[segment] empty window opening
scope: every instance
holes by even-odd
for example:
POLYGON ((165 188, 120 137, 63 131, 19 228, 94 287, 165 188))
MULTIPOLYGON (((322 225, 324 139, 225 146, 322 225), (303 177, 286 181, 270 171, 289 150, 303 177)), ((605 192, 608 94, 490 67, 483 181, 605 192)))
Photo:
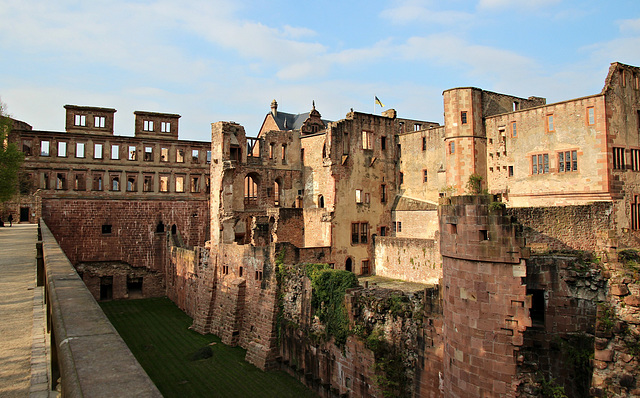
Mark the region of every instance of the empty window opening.
POLYGON ((457 235, 457 224, 449 224, 449 233, 453 235, 457 235))
POLYGON ((180 163, 184 163, 185 150, 181 148, 178 148, 176 151, 176 162, 180 163))
POLYGON ((153 190, 153 176, 149 175, 145 175, 144 178, 143 187, 143 191, 146 192, 152 192, 153 190))
POLYGON ((211 163, 211 151, 207 151, 206 156, 206 163, 209 164, 211 163))
POLYGON ((228 275, 229 273, 229 266, 227 265, 223 265, 222 268, 222 274, 224 275, 228 275))
POLYGON ((161 148, 160 157, 160 161, 163 162, 168 162, 169 160, 169 148, 163 147, 161 148))
POLYGON ((200 177, 196 176, 191 176, 191 180, 190 189, 192 193, 196 193, 200 192, 200 177))
POLYGON ((614 149, 613 147, 613 168, 617 170, 624 170, 626 165, 625 158, 625 148, 619 148, 615 147, 614 149))
POLYGON ((43 173, 43 183, 44 189, 49 189, 50 185, 49 184, 49 174, 47 173, 43 173))
POLYGON ((102 159, 103 157, 103 144, 97 143, 95 144, 94 145, 94 158, 97 159, 102 159))
POLYGON ((355 202, 359 204, 363 203, 362 202, 362 190, 360 189, 356 189, 355 192, 355 202))
POLYGON ((64 173, 57 173, 56 184, 56 189, 58 190, 62 190, 66 189, 66 177, 64 173))
POLYGON ((175 224, 173 224, 171 228, 171 233, 172 235, 176 235, 177 233, 177 225, 175 224))
POLYGON ((99 128, 104 128, 106 124, 106 118, 103 116, 95 116, 94 119, 94 127, 99 128))
POLYGON ((399 184, 403 184, 404 182, 404 174, 405 173, 401 172, 399 174, 399 184))
POLYGON ((483 241, 488 241, 489 239, 489 237, 488 230, 479 230, 480 240, 483 241))
POLYGON ((127 186, 126 190, 129 192, 133 192, 137 191, 137 189, 136 178, 133 176, 131 176, 127 178, 127 186))
POLYGON ((153 161, 153 147, 151 146, 145 146, 144 153, 144 161, 153 161))
POLYGON ((345 270, 350 272, 354 272, 352 270, 352 259, 350 257, 346 259, 345 266, 345 270))
POLYGON ((282 164, 286 164, 286 150, 287 148, 286 144, 283 144, 281 150, 281 158, 282 164))
POLYGON ((279 205, 280 207, 280 203, 282 196, 282 184, 280 180, 276 179, 274 182, 274 188, 273 186, 274 192, 274 206, 278 207, 279 205))
POLYGON ((74 125, 77 126, 86 126, 86 116, 84 115, 75 115, 74 121, 74 125))
POLYGON ((422 151, 426 151, 427 145, 426 137, 422 137, 422 151))
POLYGON ((381 226, 380 229, 380 236, 382 236, 382 237, 386 236, 386 228, 385 226, 381 226))
POLYGON ((258 195, 258 183, 256 175, 246 175, 244 183, 244 201, 245 205, 253 205, 253 206, 257 205, 258 195))
POLYGON ((198 163, 199 161, 199 150, 197 149, 193 149, 192 152, 192 163, 198 163))
POLYGON ((110 224, 103 224, 101 228, 102 234, 111 234, 112 232, 112 225, 110 224))
POLYGON ((414 131, 420 131, 422 127, 423 126, 419 123, 415 123, 414 126, 414 131))
POLYGON ((50 142, 46 140, 42 140, 40 144, 41 151, 40 152, 40 156, 50 156, 50 142))
POLYGON ((168 192, 168 190, 169 176, 160 176, 160 184, 159 188, 160 192, 168 192))
POLYGON ((263 279, 263 271, 260 271, 256 270, 255 273, 255 280, 260 281, 263 279))
POLYGON ((113 297, 113 277, 111 276, 103 276, 101 277, 100 278, 100 300, 111 300, 113 297))
POLYGON ((120 189, 119 181, 119 177, 117 176, 112 176, 111 179, 111 190, 114 191, 119 191, 120 189))
POLYGON ((517 101, 513 101, 513 104, 512 111, 516 111, 520 109, 520 103, 517 101))
POLYGON ((508 176, 511 177, 514 175, 514 166, 508 166, 508 176))
POLYGON ((176 192, 180 192, 180 193, 184 192, 184 176, 176 176, 176 192))
POLYGON ((85 143, 79 142, 77 142, 76 145, 75 157, 78 158, 84 158, 85 156, 85 143))
POLYGON ((86 188, 85 182, 85 178, 84 174, 77 174, 75 175, 74 184, 74 190, 79 191, 84 191, 86 188))
POLYGON ((111 147, 111 159, 113 160, 117 160, 120 158, 119 153, 119 145, 115 144, 114 143, 111 147))
POLYGON ((324 208, 325 206, 324 199, 323 195, 319 195, 318 198, 318 207, 320 208, 324 208))
POLYGON ((274 151, 275 144, 274 143, 270 143, 269 146, 269 159, 273 159, 274 151))
POLYGON ((382 151, 386 150, 386 138, 387 137, 383 136, 381 138, 381 149, 382 151))
POLYGON ((133 161, 135 161, 137 158, 136 153, 137 155, 137 151, 136 146, 129 146, 128 149, 128 160, 133 161))
POLYGON ((31 140, 22 140, 22 152, 23 152, 25 156, 31 156, 32 154, 32 147, 31 149, 32 144, 31 140))
POLYGON ((369 131, 362 131, 362 148, 366 150, 370 150, 373 149, 373 145, 372 140, 373 133, 369 131))
POLYGON ((58 151, 57 156, 60 157, 66 157, 67 155, 67 143, 63 141, 59 141, 61 142, 58 142, 58 151))
POLYGON ((242 266, 240 266, 238 271, 239 277, 243 277, 244 269, 244 267, 242 266))
POLYGON ((387 191, 386 186, 387 185, 383 184, 381 186, 381 203, 385 203, 387 199, 387 191))
POLYGON ((102 191, 103 189, 103 183, 102 176, 100 175, 96 175, 94 176, 93 185, 93 190, 96 191, 102 191))
POLYGON ((143 297, 143 277, 127 277, 127 290, 129 299, 137 299, 143 297))
POLYGON ((545 320, 545 306, 546 308, 544 290, 538 289, 527 289, 527 295, 532 295, 531 306, 529 312, 532 322, 533 326, 544 326, 545 320))
POLYGON ((159 222, 156 227, 156 233, 164 233, 165 231, 165 226, 162 221, 159 221, 159 222))
POLYGON ((239 146, 235 146, 235 145, 230 147, 230 160, 236 161, 240 161, 241 159, 241 151, 239 146))

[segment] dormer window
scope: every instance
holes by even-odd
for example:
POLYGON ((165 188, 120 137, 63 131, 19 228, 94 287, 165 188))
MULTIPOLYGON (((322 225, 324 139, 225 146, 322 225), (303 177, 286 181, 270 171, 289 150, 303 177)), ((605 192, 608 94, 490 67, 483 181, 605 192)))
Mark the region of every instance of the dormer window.
POLYGON ((145 120, 143 123, 143 130, 146 131, 154 131, 154 125, 153 121, 145 120))
POLYGON ((95 116, 94 119, 94 127, 99 128, 104 128, 106 119, 104 116, 95 116))

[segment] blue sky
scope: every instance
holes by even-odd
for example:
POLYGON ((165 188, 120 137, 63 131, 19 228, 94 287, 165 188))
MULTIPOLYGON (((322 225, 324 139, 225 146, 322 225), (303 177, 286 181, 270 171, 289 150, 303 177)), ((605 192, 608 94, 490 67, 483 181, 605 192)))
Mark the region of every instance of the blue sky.
POLYGON ((487 0, 469 1, 412 0, 329 2, 320 1, 246 0, 121 1, 117 0, 67 1, 59 0, 0 0, 0 97, 10 115, 40 130, 64 130, 64 104, 117 108, 115 129, 117 135, 132 135, 135 110, 180 113, 180 138, 209 141, 210 123, 222 120, 242 123, 249 136, 255 136, 274 97, 282 112, 301 113, 310 110, 313 99, 325 119, 340 120, 351 109, 372 113, 374 94, 389 108, 397 109, 399 116, 443 123, 442 91, 452 87, 471 86, 523 97, 542 96, 550 103, 601 92, 610 62, 618 61, 640 67, 640 1, 487 0))

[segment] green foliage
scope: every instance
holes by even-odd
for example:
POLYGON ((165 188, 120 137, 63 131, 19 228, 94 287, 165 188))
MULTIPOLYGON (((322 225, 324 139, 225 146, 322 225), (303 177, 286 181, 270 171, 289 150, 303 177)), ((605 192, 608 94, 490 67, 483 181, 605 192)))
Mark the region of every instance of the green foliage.
POLYGON ((491 202, 491 203, 489 206, 489 210, 494 212, 501 211, 506 208, 506 205, 504 203, 500 202, 491 202))
POLYGON ((470 175, 467 184, 467 192, 470 194, 474 195, 478 195, 482 194, 482 185, 483 177, 480 175, 475 173, 470 175))
POLYGON ((540 396, 547 398, 568 398, 564 391, 564 387, 558 385, 552 377, 547 381, 545 377, 540 375, 539 381, 540 385, 540 396))
POLYGON ((9 133, 12 128, 12 122, 5 111, 5 106, 0 100, 0 202, 5 202, 11 199, 18 191, 18 174, 24 158, 24 154, 19 150, 15 143, 9 143, 6 141, 9 133))
POLYGON ((217 336, 210 334, 202 335, 188 328, 194 322, 167 298, 154 298, 137 300, 116 300, 99 303, 103 310, 154 383, 165 398, 178 397, 282 397, 294 398, 305 397, 316 397, 316 395, 292 377, 283 372, 264 372, 244 360, 247 351, 239 347, 230 347, 223 344, 217 336))
POLYGON ((326 264, 307 264, 305 269, 307 274, 311 281, 313 289, 312 301, 311 303, 315 313, 326 327, 327 335, 334 337, 337 345, 341 346, 345 343, 349 333, 349 324, 344 302, 344 297, 347 289, 355 287, 358 285, 357 277, 352 272, 332 269, 326 264))
POLYGON ((625 274, 637 280, 640 280, 640 251, 633 249, 626 249, 618 252, 618 256, 621 263, 622 262, 624 266, 625 274))
POLYGON ((444 194, 445 197, 451 196, 456 192, 456 188, 454 186, 449 186, 440 187, 439 192, 444 194))
POLYGON ((374 370, 376 373, 376 383, 382 392, 385 398, 398 397, 405 397, 410 395, 408 388, 408 379, 403 358, 396 348, 390 344, 384 339, 383 332, 379 329, 374 329, 370 335, 366 338, 366 346, 374 353, 376 361, 374 365, 374 370))
POLYGON ((394 315, 398 316, 402 316, 408 309, 408 305, 409 301, 408 297, 404 295, 392 294, 390 297, 390 312, 394 315))
POLYGON ((599 331, 606 335, 607 334, 611 333, 615 325, 616 316, 614 308, 608 303, 599 303, 598 306, 597 320, 598 326, 599 331))
POLYGON ((276 316, 276 332, 277 342, 279 346, 281 340, 282 334, 282 326, 284 315, 284 296, 282 291, 283 281, 286 276, 287 271, 284 263, 284 259, 286 252, 284 248, 278 255, 275 260, 276 275, 277 283, 277 306, 278 310, 276 316))

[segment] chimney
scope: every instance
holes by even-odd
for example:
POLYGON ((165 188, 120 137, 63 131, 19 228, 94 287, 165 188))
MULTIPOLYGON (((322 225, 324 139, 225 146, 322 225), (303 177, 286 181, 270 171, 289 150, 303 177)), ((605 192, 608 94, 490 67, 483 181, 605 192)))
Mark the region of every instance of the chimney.
POLYGON ((271 112, 274 118, 277 116, 277 107, 278 105, 275 99, 271 102, 271 112))

